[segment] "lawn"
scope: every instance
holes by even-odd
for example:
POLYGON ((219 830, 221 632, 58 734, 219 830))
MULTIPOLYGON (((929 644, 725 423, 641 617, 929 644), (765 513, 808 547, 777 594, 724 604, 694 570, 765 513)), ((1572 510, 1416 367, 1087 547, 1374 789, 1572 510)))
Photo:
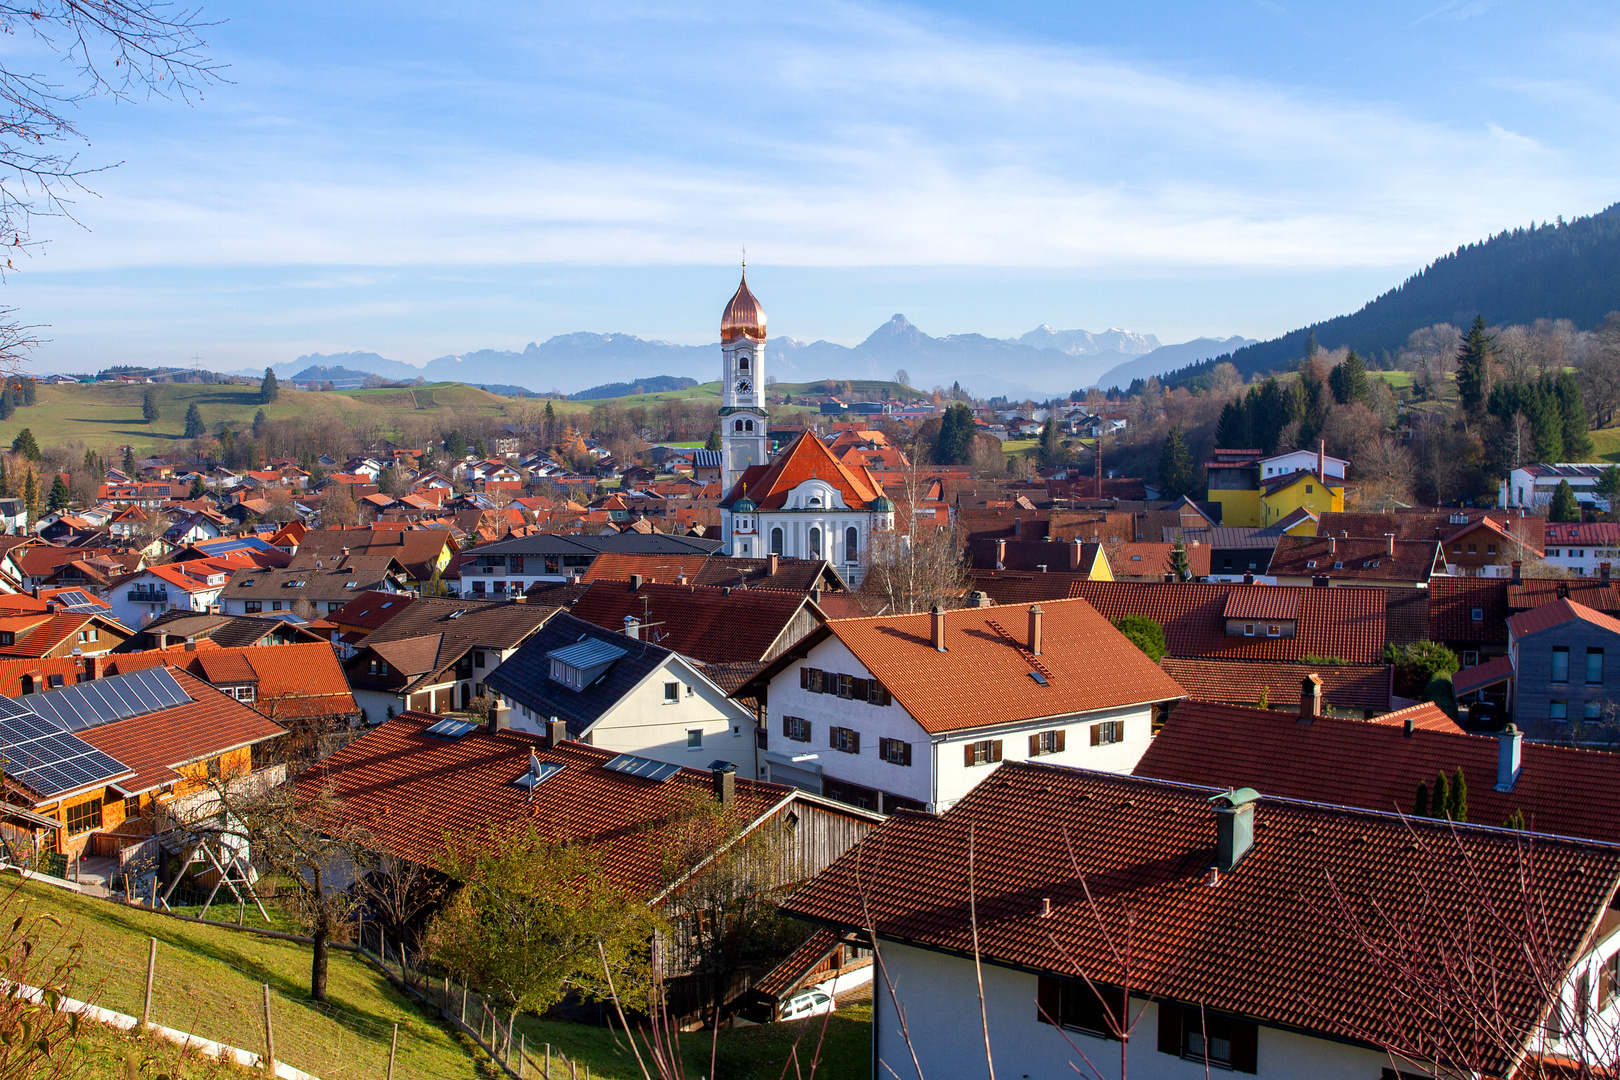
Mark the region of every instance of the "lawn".
POLYGON ((1620 426, 1590 432, 1593 444, 1593 461, 1603 461, 1620 463, 1620 426))
POLYGON ((1412 386, 1415 378, 1414 373, 1409 371, 1370 371, 1369 374, 1386 382, 1393 388, 1398 389, 1412 386))
POLYGON ((1001 443, 1003 452, 1008 455, 1018 455, 1036 449, 1039 444, 1039 438, 1007 440, 1001 443))

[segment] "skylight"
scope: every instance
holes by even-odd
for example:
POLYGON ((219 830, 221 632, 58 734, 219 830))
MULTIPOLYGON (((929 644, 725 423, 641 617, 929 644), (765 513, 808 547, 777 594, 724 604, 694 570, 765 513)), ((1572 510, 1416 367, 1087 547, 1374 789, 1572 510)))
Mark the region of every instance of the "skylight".
POLYGON ((1038 684, 1043 687, 1048 687, 1050 684, 1046 677, 1041 673, 1036 671, 1032 671, 1027 674, 1038 684))
POLYGON ((628 754, 621 754, 604 764, 603 768, 629 775, 637 776, 658 782, 666 781, 680 771, 680 766, 628 754))
POLYGON ((532 791, 551 777, 564 769, 565 765, 561 763, 548 761, 542 762, 531 752, 530 762, 527 770, 512 781, 513 785, 532 791))
POLYGON ((481 726, 476 722, 452 718, 445 718, 434 723, 426 729, 425 734, 447 739, 458 739, 481 726))

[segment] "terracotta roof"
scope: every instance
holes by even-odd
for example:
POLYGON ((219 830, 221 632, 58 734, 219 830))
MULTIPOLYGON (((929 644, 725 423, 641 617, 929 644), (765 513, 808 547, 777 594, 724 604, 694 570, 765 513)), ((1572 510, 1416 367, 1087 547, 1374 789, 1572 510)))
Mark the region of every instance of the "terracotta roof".
POLYGON ((332 621, 346 627, 358 627, 369 630, 376 630, 401 613, 415 601, 415 597, 407 594, 366 591, 327 617, 332 621))
POLYGON ((193 699, 190 703, 93 727, 77 733, 80 738, 137 771, 135 778, 118 783, 126 792, 146 791, 179 778, 177 767, 284 734, 282 728, 245 705, 179 669, 170 668, 177 682, 193 699))
POLYGON ((745 494, 760 510, 778 510, 784 508, 790 492, 803 482, 816 478, 826 482, 838 491, 847 507, 865 511, 871 501, 883 494, 881 487, 862 466, 848 467, 838 460, 814 433, 807 430, 767 465, 749 467, 723 501, 729 506, 745 494))
POLYGON ((62 679, 62 685, 71 685, 79 681, 79 675, 84 672, 84 659, 71 657, 47 657, 43 658, 14 658, 0 659, 0 697, 15 698, 23 696, 23 680, 26 675, 33 678, 31 693, 40 691, 50 684, 46 681, 53 675, 62 679))
MULTIPOLYGON (((1089 574, 1062 572, 1035 572, 980 570, 967 571, 970 588, 984 593, 996 606, 1039 603, 1055 600, 1069 599, 1080 594, 1074 586, 1089 581, 1089 574)), ((878 575, 868 575, 863 584, 863 589, 878 590, 879 584, 878 575)))
MULTIPOLYGON (((544 604, 440 598, 417 598, 365 638, 365 644, 375 646, 383 643, 443 634, 447 640, 467 646, 506 649, 515 648, 557 612, 558 608, 544 604)), ((341 623, 341 610, 332 617, 341 623)))
POLYGON ((1620 523, 1611 522, 1563 523, 1548 522, 1545 526, 1545 539, 1548 544, 1604 546, 1620 543, 1620 523))
POLYGON ((1381 588, 1268 586, 1272 592, 1291 591, 1297 596, 1300 611, 1294 638, 1261 639, 1226 636, 1224 608, 1229 593, 1251 587, 1239 584, 1079 582, 1073 586, 1074 593, 1088 600, 1111 622, 1127 614, 1144 614, 1163 625, 1169 655, 1233 659, 1297 662, 1307 655, 1331 656, 1356 664, 1379 664, 1385 642, 1386 596, 1381 588))
POLYGON ((1576 619, 1582 620, 1611 633, 1620 634, 1620 620, 1566 598, 1512 616, 1507 622, 1511 640, 1535 634, 1576 619))
POLYGON ((1222 615, 1227 619, 1274 620, 1297 620, 1299 609, 1299 594, 1293 590, 1279 590, 1269 586, 1246 586, 1229 591, 1222 615))
POLYGON ((1435 571, 1440 545, 1434 541, 1393 541, 1393 555, 1388 550, 1389 541, 1382 539, 1336 539, 1325 537, 1295 537, 1286 535, 1279 538, 1267 572, 1271 576, 1326 577, 1337 580, 1428 582, 1435 571))
MULTIPOLYGON (((971 608, 945 612, 945 653, 934 649, 930 613, 833 621, 824 630, 837 637, 925 730, 935 733, 1009 723, 1035 718, 1177 699, 1186 692, 1083 600, 1043 602, 1043 648, 1037 657, 1027 652, 1028 618, 1026 611, 971 608)), ((772 666, 781 671, 790 656, 783 656, 772 666)))
MULTIPOLYGON (((542 835, 582 846, 599 860, 599 871, 613 883, 643 896, 652 896, 665 884, 658 827, 678 817, 696 798, 711 797, 710 773, 684 768, 662 783, 603 768, 616 754, 571 741, 552 748, 534 734, 509 731, 493 734, 481 727, 455 740, 425 734, 436 716, 406 711, 299 775, 297 783, 301 792, 312 793, 328 786, 350 820, 368 829, 386 851, 427 863, 443 852, 445 836, 531 822, 542 835), (564 766, 534 789, 534 797, 512 782, 527 771, 531 752, 542 762, 564 766)), ((756 821, 793 797, 792 789, 737 776, 733 819, 739 823, 756 821)))
POLYGON ((684 573, 690 580, 708 560, 708 556, 700 553, 652 555, 606 552, 597 556, 586 570, 582 580, 588 584, 600 580, 627 582, 633 574, 639 574, 648 582, 674 583, 684 573))
MULTIPOLYGON (((1236 706, 1187 701, 1175 709, 1134 770, 1137 775, 1189 783, 1251 786, 1264 793, 1388 812, 1412 813, 1418 782, 1432 784, 1441 771, 1452 777, 1460 766, 1467 779, 1469 821, 1486 826, 1500 826, 1518 809, 1534 832, 1620 843, 1620 754, 1525 741, 1521 745, 1521 772, 1511 792, 1495 791, 1500 738, 1418 725, 1409 737, 1404 730, 1404 714, 1390 714, 1385 724, 1323 716, 1303 725, 1292 715, 1236 706)), ((1418 709, 1440 711, 1430 704, 1418 709)))
MULTIPOLYGON (((1216 790, 1030 762, 1006 763, 943 816, 900 811, 785 903, 788 913, 843 929, 872 925, 883 938, 971 958, 975 923, 969 920, 968 848, 971 824, 978 951, 989 962, 1069 975, 1080 969, 1103 985, 1125 985, 1117 943, 1128 919, 1132 930, 1131 993, 1226 1011, 1272 1024, 1349 1040, 1411 1036, 1416 1012, 1396 999, 1386 968, 1352 938, 1340 905, 1410 913, 1429 906, 1454 917, 1402 921, 1418 936, 1418 950, 1476 910, 1523 911, 1517 882, 1524 855, 1521 836, 1267 797, 1256 808, 1255 843, 1239 865, 1209 886, 1217 829, 1208 801, 1216 790)), ((1536 923, 1552 956, 1573 956, 1604 909, 1620 872, 1620 850, 1587 842, 1538 841, 1533 858, 1542 889, 1536 923)), ((1509 963, 1492 972, 1506 1015, 1525 1016, 1526 1035, 1537 1023, 1542 1005, 1534 974, 1509 963)), ((1519 928, 1511 917, 1467 921, 1479 934, 1472 956, 1517 956, 1519 928)), ((1400 732, 1344 721, 1360 731, 1399 738, 1400 732)), ((1486 1059, 1487 1072, 1506 1063, 1486 1059)))
POLYGON ((1567 596, 1592 609, 1620 614, 1620 582, 1610 582, 1597 578, 1526 578, 1519 584, 1507 584, 1507 607, 1514 611, 1533 609, 1553 602, 1561 597, 1567 596))
POLYGON ((1465 731, 1440 708, 1432 702, 1423 702, 1403 709, 1373 717, 1368 722, 1389 726, 1403 727, 1409 718, 1416 728, 1433 731, 1461 734, 1465 731))
POLYGON ((707 586, 664 584, 645 584, 636 592, 620 581, 601 581, 591 586, 569 611, 575 617, 611 631, 623 631, 628 617, 643 622, 642 637, 655 644, 706 663, 765 661, 796 641, 783 638, 809 600, 803 594, 761 589, 728 589, 707 586))
POLYGON ((166 664, 179 667, 213 685, 256 684, 255 709, 279 720, 353 715, 359 712, 342 667, 331 645, 325 642, 299 642, 295 643, 228 648, 211 648, 194 652, 159 650, 115 654, 108 658, 108 674, 120 674, 166 664))
POLYGON ((1493 685, 1513 676, 1514 672, 1511 656, 1497 656, 1481 664, 1462 669, 1455 673, 1452 680, 1454 694, 1460 697, 1465 694, 1493 685))
POLYGON ((212 649, 195 654, 190 663, 200 670, 202 677, 212 685, 232 685, 258 682, 258 674, 241 651, 212 649))
POLYGON ((1166 657, 1160 664, 1196 700, 1258 706, 1263 692, 1270 707, 1299 708, 1302 680, 1313 672, 1321 679, 1324 698, 1328 705, 1348 709, 1387 711, 1390 703, 1390 669, 1385 666, 1362 665, 1344 666, 1252 662, 1166 657))
POLYGON ((221 647, 245 647, 259 644, 270 636, 289 637, 304 641, 317 640, 318 636, 309 629, 312 623, 297 623, 274 616, 237 616, 191 612, 175 609, 164 613, 140 629, 139 638, 144 644, 157 645, 164 636, 173 642, 194 637, 199 644, 206 641, 221 647))
MULTIPOLYGON (((1111 569, 1116 577, 1141 575, 1156 578, 1172 572, 1175 543, 1149 542, 1124 542, 1107 550, 1111 569)), ((1193 544, 1185 547, 1189 571, 1196 577, 1207 577, 1211 571, 1210 564, 1212 550, 1207 544, 1193 544)))
POLYGON ((1431 578, 1428 591, 1428 636, 1435 641, 1503 645, 1507 643, 1506 621, 1510 613, 1508 602, 1510 587, 1506 579, 1470 578, 1440 575, 1431 578))
MULTIPOLYGON (((1388 642, 1399 646, 1430 639, 1429 628, 1429 590, 1404 586, 1386 586, 1386 637, 1388 642)), ((1439 578, 1431 578, 1431 585, 1439 578)))
POLYGON ((11 553, 12 560, 23 574, 32 577, 44 577, 56 571, 65 563, 83 560, 97 556, 111 556, 117 553, 114 548, 61 548, 46 546, 35 546, 11 553))
POLYGON ((1464 537, 1487 517, 1499 528, 1503 528, 1538 554, 1543 550, 1544 518, 1503 509, 1446 509, 1416 509, 1384 514, 1353 512, 1323 512, 1318 523, 1318 535, 1380 538, 1393 533, 1400 540, 1438 540, 1464 537))
POLYGON ((68 641, 79 631, 91 623, 96 624, 98 628, 126 635, 134 633, 109 615, 86 612, 59 612, 28 631, 25 636, 18 637, 12 646, 0 646, 0 656, 41 657, 68 641))
POLYGON ((456 549, 455 541, 447 531, 442 529, 365 529, 313 530, 306 532, 298 542, 298 554, 300 563, 308 553, 316 553, 329 559, 347 548, 352 556, 389 556, 396 560, 413 580, 428 580, 447 545, 453 553, 456 549))

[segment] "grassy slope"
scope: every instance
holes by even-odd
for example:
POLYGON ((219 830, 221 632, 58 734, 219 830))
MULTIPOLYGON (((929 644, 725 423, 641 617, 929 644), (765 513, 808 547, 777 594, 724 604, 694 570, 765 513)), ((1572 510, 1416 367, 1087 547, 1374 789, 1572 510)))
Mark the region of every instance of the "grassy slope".
POLYGON ((1594 461, 1620 462, 1620 427, 1613 427, 1605 429, 1594 430, 1590 433, 1594 448, 1592 457, 1594 461))

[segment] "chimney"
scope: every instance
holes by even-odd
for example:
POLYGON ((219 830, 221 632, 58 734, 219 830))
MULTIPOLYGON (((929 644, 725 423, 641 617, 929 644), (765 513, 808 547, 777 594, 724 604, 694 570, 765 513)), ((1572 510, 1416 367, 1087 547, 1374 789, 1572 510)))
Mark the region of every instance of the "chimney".
POLYGON ((488 732, 492 734, 510 729, 510 712, 509 708, 500 707, 493 704, 488 713, 487 726, 488 732))
POLYGON ((810 589, 809 596, 811 602, 819 605, 821 598, 821 586, 818 584, 810 589))
POLYGON ((677 575, 677 579, 676 583, 679 585, 688 585, 687 576, 683 571, 677 575))
POLYGON ((1322 681, 1317 673, 1311 673, 1302 680, 1300 702, 1299 723, 1308 724, 1321 715, 1321 691, 1322 681))
POLYGON ((1511 584, 1516 585, 1522 584, 1522 562, 1518 560, 1514 560, 1511 565, 1512 567, 1511 584))
POLYGON ((768 576, 774 576, 778 573, 780 557, 778 553, 773 552, 768 556, 767 563, 767 570, 768 576))
POLYGON ((1021 537, 1021 519, 1015 518, 1012 527, 1012 534, 1015 539, 1021 537))
POLYGON ((1330 536, 1329 539, 1328 551, 1330 555, 1336 554, 1336 550, 1337 538, 1330 536))
POLYGON ((1404 719, 1403 730, 1405 737, 1411 737, 1415 730, 1415 718, 1409 715, 1404 719))
POLYGON ((624 619, 624 627, 623 631, 624 635, 633 639, 640 640, 640 634, 641 622, 634 616, 626 616, 624 619))
POLYGON ((976 608, 987 608, 992 606, 991 598, 987 594, 982 591, 975 590, 967 593, 964 599, 967 607, 976 608))
POLYGON ((1385 554, 1388 556, 1394 556, 1395 535, 1392 533, 1385 534, 1386 546, 1385 554))
POLYGON ((1172 572, 1166 572, 1163 576, 1163 581, 1166 583, 1174 583, 1176 580, 1176 575, 1172 572))
POLYGON ((945 643, 945 615, 943 607, 937 604, 931 608, 931 620, 932 644, 936 651, 941 652, 947 651, 945 643))
POLYGON ((1214 867, 1218 874, 1231 872, 1242 860, 1253 845, 1255 807, 1260 795, 1252 788, 1240 788, 1213 797, 1209 800, 1216 815, 1216 857, 1214 867))
POLYGON ((1254 584, 1254 576, 1252 572, 1245 572, 1243 579, 1243 584, 1250 585, 1254 584))
POLYGON ((192 636, 188 636, 185 641, 185 651, 190 652, 195 652, 197 648, 195 638, 192 636))
POLYGON ((555 747, 568 738, 567 726, 565 722, 554 716, 546 723, 548 746, 555 747))
POLYGON ((58 602, 54 599, 46 600, 46 612, 50 614, 55 614, 58 609, 58 602))
POLYGON ((1603 561, 1599 566, 1601 580, 1605 582, 1609 582, 1611 575, 1611 563, 1607 561, 1603 561))
POLYGON ((1038 604, 1031 606, 1028 610, 1028 647, 1031 654, 1041 656, 1043 644, 1043 610, 1038 604))
POLYGON ((1005 568, 1006 543, 1005 539, 997 539, 995 550, 995 566, 992 568, 999 570, 1005 568))
POLYGON ((712 777, 714 796, 723 808, 733 806, 735 799, 735 782, 736 766, 729 762, 716 762, 717 768, 712 769, 712 777))
POLYGON ((1318 470, 1317 471, 1319 479, 1326 483, 1325 453, 1325 440, 1319 442, 1318 470))
POLYGON ((1567 582, 1563 581, 1559 581, 1556 587, 1556 594, 1558 599, 1567 599, 1569 595, 1569 587, 1567 582))
POLYGON ((1521 769, 1522 734, 1515 724, 1509 723, 1499 734, 1497 774, 1495 790, 1499 792, 1512 792, 1521 769))
POLYGON ((629 578, 629 587, 631 592, 637 592, 643 586, 643 576, 640 574, 631 574, 629 578))

